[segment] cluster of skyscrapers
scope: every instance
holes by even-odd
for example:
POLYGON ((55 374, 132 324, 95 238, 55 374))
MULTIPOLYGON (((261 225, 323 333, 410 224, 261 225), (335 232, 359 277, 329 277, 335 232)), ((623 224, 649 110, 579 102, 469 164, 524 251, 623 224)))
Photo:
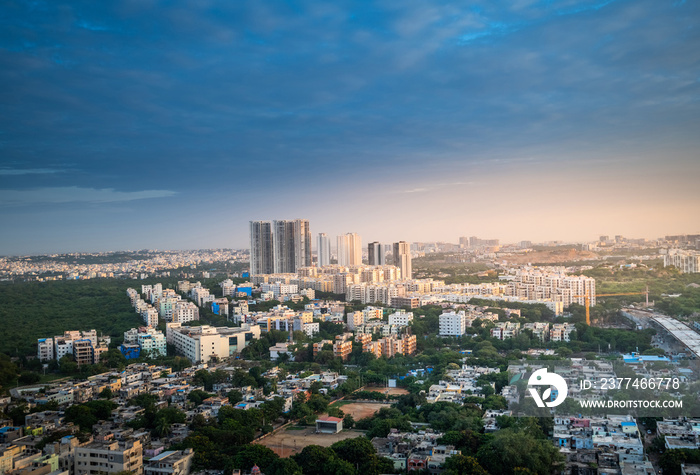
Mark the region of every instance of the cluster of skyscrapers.
MULTIPOLYGON (((311 234, 308 220, 297 219, 295 220, 250 221, 251 252, 250 257, 251 275, 290 273, 296 273, 299 268, 312 266, 311 234)), ((362 241, 358 233, 348 233, 337 237, 337 264, 341 266, 358 266, 363 264, 362 241)), ((393 244, 393 264, 401 269, 401 276, 408 279, 412 278, 410 243, 403 241, 393 244)), ((317 237, 317 263, 318 267, 331 265, 331 242, 327 233, 319 233, 317 237)), ((380 242, 373 242, 368 245, 367 253, 369 265, 382 266, 386 264, 386 250, 380 242)))
POLYGON ((295 220, 256 221, 250 221, 251 251, 250 261, 252 274, 286 273, 294 273, 300 267, 312 265, 311 246, 311 236, 308 220, 297 219, 295 220))

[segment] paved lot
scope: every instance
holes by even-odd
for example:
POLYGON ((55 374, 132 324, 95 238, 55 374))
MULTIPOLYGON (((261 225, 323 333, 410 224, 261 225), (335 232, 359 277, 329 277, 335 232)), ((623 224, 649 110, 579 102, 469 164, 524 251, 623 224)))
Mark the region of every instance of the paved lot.
POLYGON ((305 447, 309 445, 317 445, 327 447, 338 441, 350 438, 361 437, 364 433, 360 431, 350 430, 345 430, 336 434, 315 434, 315 428, 310 427, 300 430, 282 430, 262 440, 258 443, 271 449, 281 457, 286 457, 300 452, 305 447))

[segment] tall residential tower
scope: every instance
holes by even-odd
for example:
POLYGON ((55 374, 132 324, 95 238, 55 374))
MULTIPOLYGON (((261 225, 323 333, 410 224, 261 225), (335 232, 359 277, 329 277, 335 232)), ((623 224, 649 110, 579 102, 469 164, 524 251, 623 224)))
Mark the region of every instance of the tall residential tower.
POLYGON ((298 220, 276 220, 271 223, 267 221, 251 221, 251 275, 277 273, 295 273, 299 267, 311 266, 311 236, 308 220, 296 219, 298 220))
POLYGON ((330 247, 330 240, 328 236, 324 233, 318 233, 317 244, 318 266, 323 266, 330 265, 331 254, 330 247))
POLYGON ((250 237, 251 241, 250 254, 250 275, 267 274, 273 273, 274 266, 273 261, 273 241, 272 224, 268 221, 250 221, 250 237))
POLYGON ((362 250, 361 239, 359 235, 355 233, 348 233, 337 238, 338 252, 338 265, 345 266, 362 265, 362 250))
POLYGON ((385 255, 382 244, 378 242, 373 242, 368 245, 368 264, 371 265, 382 266, 386 264, 385 259, 385 255))
POLYGON ((412 269, 410 249, 410 243, 403 241, 401 241, 393 244, 393 253, 394 265, 400 269, 402 279, 412 279, 412 269))

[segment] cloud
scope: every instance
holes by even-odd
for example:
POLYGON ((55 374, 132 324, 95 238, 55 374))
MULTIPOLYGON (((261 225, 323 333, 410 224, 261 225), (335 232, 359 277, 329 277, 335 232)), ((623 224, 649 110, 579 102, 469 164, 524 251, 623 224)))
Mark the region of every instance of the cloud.
POLYGON ((23 175, 36 174, 47 174, 62 173, 66 170, 45 168, 29 169, 18 169, 0 168, 0 175, 11 176, 23 175))
POLYGON ((100 189, 73 187, 50 187, 27 190, 0 190, 0 201, 5 207, 26 205, 41 204, 86 203, 106 203, 125 202, 137 200, 172 197, 178 193, 174 191, 164 190, 148 190, 128 192, 118 191, 111 188, 100 189))

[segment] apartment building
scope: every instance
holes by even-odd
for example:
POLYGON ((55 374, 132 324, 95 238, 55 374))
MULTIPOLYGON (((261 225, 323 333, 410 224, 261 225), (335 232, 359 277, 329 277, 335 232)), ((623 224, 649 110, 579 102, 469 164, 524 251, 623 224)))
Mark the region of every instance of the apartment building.
POLYGON ((501 340, 509 339, 514 337, 518 335, 520 330, 520 323, 516 322, 496 322, 495 326, 490 329, 490 333, 491 337, 501 340))
POLYGON ((453 311, 444 311, 439 317, 439 336, 462 336, 465 334, 467 317, 464 311, 455 312, 453 311))
POLYGON ((204 307, 208 303, 214 301, 214 296, 210 294, 209 289, 200 287, 196 288, 193 288, 190 293, 190 298, 195 302, 198 307, 204 307))
POLYGON ((74 475, 101 475, 126 471, 139 475, 143 475, 143 448, 140 440, 133 439, 124 441, 94 442, 84 446, 75 447, 75 456, 74 475))
POLYGON ((410 249, 410 243, 403 241, 401 241, 393 244, 393 253, 394 265, 399 268, 401 279, 412 279, 412 267, 410 249))
POLYGON ((382 266, 386 264, 385 254, 381 243, 375 241, 369 244, 368 245, 368 264, 371 266, 382 266))
MULTIPOLYGON (((172 317, 172 323, 186 323, 192 321, 199 320, 199 309, 194 303, 187 301, 179 301, 173 310, 172 317)), ((246 305, 247 308, 247 302, 246 305)))
POLYGON ((168 342, 174 344, 178 352, 189 358, 194 363, 208 363, 212 357, 225 358, 241 351, 254 339, 259 339, 261 331, 260 325, 244 324, 240 327, 233 328, 225 327, 214 327, 207 325, 196 327, 189 327, 176 323, 170 323, 166 325, 167 330, 166 337, 168 342))
POLYGON ((356 233, 349 233, 337 237, 337 244, 338 264, 341 266, 353 266, 362 264, 362 252, 361 237, 356 233))
POLYGON ((563 341, 570 342, 570 333, 575 331, 575 325, 568 323, 563 324, 553 324, 551 329, 549 333, 550 341, 563 341))
POLYGON ((236 286, 231 279, 226 279, 220 283, 220 286, 222 290, 222 295, 225 296, 233 297, 235 293, 236 289, 236 286))
POLYGON ((192 448, 181 451, 165 451, 156 456, 151 458, 144 463, 144 475, 189 475, 191 469, 194 452, 192 448))
POLYGON ((89 331, 67 331, 61 336, 55 336, 53 339, 49 338, 42 338, 37 340, 37 357, 42 361, 46 361, 54 358, 59 360, 63 357, 68 355, 76 358, 76 353, 79 359, 75 359, 81 364, 85 364, 89 358, 89 364, 93 363, 99 358, 99 354, 107 350, 109 339, 108 337, 103 338, 98 341, 97 333, 94 329, 89 331), (77 349, 75 348, 78 341, 80 341, 77 349))
POLYGON ((365 321, 364 319, 364 315, 362 311, 356 311, 347 313, 347 326, 350 331, 354 331, 358 327, 363 325, 365 321))
POLYGON ((319 267, 322 266, 330 265, 330 258, 331 254, 330 241, 329 237, 324 233, 319 233, 317 239, 317 263, 319 267))
POLYGON ((544 342, 549 338, 549 322, 536 322, 534 323, 525 323, 522 328, 524 330, 530 330, 534 337, 544 342))
MULTIPOLYGON (((159 314, 157 310, 149 305, 141 314, 143 319, 144 323, 148 326, 156 327, 158 324, 159 314)), ((170 318, 172 318, 172 314, 170 314, 170 318)), ((167 317, 163 317, 167 320, 168 322, 167 317)))
POLYGON ((333 347, 334 357, 340 357, 343 361, 347 360, 349 356, 352 351, 352 341, 346 340, 342 340, 338 335, 337 338, 334 342, 333 347))
POLYGON ((54 340, 51 338, 42 338, 38 339, 38 343, 37 358, 41 361, 48 361, 54 359, 54 340))
POLYGON ((388 316, 388 324, 391 325, 408 326, 413 320, 413 312, 407 312, 404 310, 400 310, 388 316))
POLYGON ((691 250, 669 249, 666 254, 663 255, 664 263, 664 267, 673 266, 677 268, 682 273, 696 273, 700 272, 700 252, 691 250))
POLYGON ((319 352, 323 350, 324 346, 327 345, 333 346, 334 342, 331 340, 322 340, 319 342, 313 343, 313 354, 314 358, 319 352))

